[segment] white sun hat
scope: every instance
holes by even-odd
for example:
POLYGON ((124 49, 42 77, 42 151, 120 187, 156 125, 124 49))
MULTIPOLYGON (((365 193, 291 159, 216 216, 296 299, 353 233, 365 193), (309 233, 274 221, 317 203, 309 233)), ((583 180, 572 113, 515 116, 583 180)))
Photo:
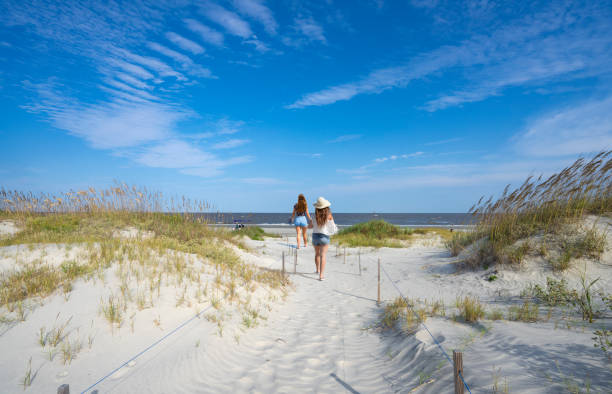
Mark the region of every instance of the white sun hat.
POLYGON ((322 197, 319 197, 315 203, 313 204, 315 208, 320 209, 326 208, 331 206, 331 204, 329 201, 322 197))

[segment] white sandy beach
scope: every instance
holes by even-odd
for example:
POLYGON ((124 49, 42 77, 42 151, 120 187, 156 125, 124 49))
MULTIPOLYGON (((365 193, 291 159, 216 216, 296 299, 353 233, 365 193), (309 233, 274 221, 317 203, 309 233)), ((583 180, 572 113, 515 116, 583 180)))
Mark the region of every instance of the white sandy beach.
MULTIPOLYGON (((531 260, 522 271, 497 271, 498 281, 486 282, 487 272, 458 272, 456 261, 438 241, 424 240, 404 249, 347 249, 346 259, 330 246, 325 281, 315 280, 312 246, 298 251, 294 274, 294 257, 290 254, 296 237, 290 237, 288 246, 284 238, 268 238, 264 241, 245 240, 251 251, 236 250, 244 260, 261 267, 281 269, 281 253, 286 252, 286 267, 293 287, 284 297, 281 291, 258 288, 253 303, 265 317, 256 327, 246 329, 237 306, 224 302, 220 312, 228 315, 221 335, 217 323, 198 317, 93 387, 101 393, 283 392, 436 393, 453 391, 452 367, 423 326, 412 334, 397 330, 383 330, 379 326, 383 305, 377 306, 377 259, 382 260, 382 304, 399 296, 396 286, 406 297, 445 301, 446 317, 429 317, 424 324, 451 357, 453 348, 463 351, 465 378, 473 393, 491 392, 494 382, 507 383, 510 392, 533 393, 555 393, 590 387, 591 392, 610 392, 612 372, 603 351, 593 347, 592 332, 604 319, 590 326, 577 316, 566 317, 556 309, 548 320, 543 307, 540 312, 544 320, 536 323, 482 320, 471 325, 452 318, 455 299, 460 295, 476 295, 489 309, 522 302, 517 298, 527 282, 543 283, 551 273, 531 260)), ((24 322, 0 323, 0 393, 17 393, 25 391, 20 385, 30 356, 34 377, 26 392, 54 392, 60 384, 68 383, 72 392, 81 392, 211 304, 207 301, 177 307, 175 289, 163 289, 161 298, 150 308, 129 311, 122 327, 112 329, 99 312, 100 300, 119 284, 110 268, 105 282, 77 280, 67 297, 61 291, 45 299, 42 305, 33 303, 24 322), (66 340, 80 338, 83 349, 65 366, 58 355, 51 358, 37 342, 39 329, 69 320, 66 340)), ((65 258, 78 259, 78 246, 67 251, 63 245, 0 248, 0 267, 3 271, 40 257, 54 264, 65 258)), ((612 291, 612 261, 608 250, 601 262, 585 262, 588 277, 601 277, 598 287, 612 291)), ((577 268, 564 274, 575 285, 579 273, 577 268)))

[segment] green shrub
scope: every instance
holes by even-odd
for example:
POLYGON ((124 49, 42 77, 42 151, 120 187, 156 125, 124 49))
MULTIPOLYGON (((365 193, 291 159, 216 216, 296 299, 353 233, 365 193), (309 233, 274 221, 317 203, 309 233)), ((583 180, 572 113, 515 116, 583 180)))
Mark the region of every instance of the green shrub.
POLYGON ((564 279, 556 280, 551 277, 547 277, 546 282, 547 282, 545 288, 539 285, 535 285, 528 291, 540 301, 550 306, 560 306, 570 304, 573 300, 577 298, 577 294, 575 290, 570 290, 567 285, 567 281, 564 279))
POLYGON ((509 313, 508 320, 514 321, 535 322, 539 319, 539 308, 537 304, 530 303, 529 301, 525 301, 522 306, 511 306, 509 309, 509 313))
POLYGON ((382 220, 375 220, 353 225, 342 230, 337 234, 333 236, 333 241, 341 245, 345 245, 351 247, 357 247, 361 246, 368 247, 390 247, 397 248, 405 246, 400 241, 411 240, 415 234, 421 235, 428 234, 437 234, 446 240, 451 238, 451 233, 449 229, 435 228, 405 228, 394 225, 382 220))

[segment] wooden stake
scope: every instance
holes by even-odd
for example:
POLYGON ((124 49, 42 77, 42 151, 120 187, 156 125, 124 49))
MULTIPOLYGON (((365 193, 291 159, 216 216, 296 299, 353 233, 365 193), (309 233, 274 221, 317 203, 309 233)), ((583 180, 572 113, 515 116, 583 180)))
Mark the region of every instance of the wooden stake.
POLYGON ((294 260, 294 273, 296 273, 297 267, 297 262, 298 258, 297 249, 295 251, 294 257, 295 255, 294 260))
POLYGON ((454 350, 453 351, 454 377, 455 394, 464 394, 464 385, 461 376, 464 376, 463 371, 462 352, 458 352, 454 350))
POLYGON ((346 247, 344 247, 344 264, 346 264, 346 247))
POLYGON ((380 286, 380 258, 378 258, 378 284, 377 301, 377 305, 380 305, 381 299, 380 295, 381 291, 380 286))
POLYGON ((359 275, 361 276, 362 274, 361 265, 360 250, 359 250, 358 254, 359 270, 359 275))

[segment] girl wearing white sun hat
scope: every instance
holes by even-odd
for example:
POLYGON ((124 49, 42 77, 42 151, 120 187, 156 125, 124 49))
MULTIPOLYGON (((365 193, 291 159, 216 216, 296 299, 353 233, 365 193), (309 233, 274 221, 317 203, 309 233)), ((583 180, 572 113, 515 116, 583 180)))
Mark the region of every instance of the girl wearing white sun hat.
POLYGON ((319 280, 324 280, 324 271, 326 263, 326 255, 330 241, 330 236, 336 233, 338 230, 330 210, 331 202, 320 196, 314 204, 315 210, 315 220, 312 221, 309 227, 313 228, 312 243, 315 249, 315 260, 316 270, 319 275, 319 280))

